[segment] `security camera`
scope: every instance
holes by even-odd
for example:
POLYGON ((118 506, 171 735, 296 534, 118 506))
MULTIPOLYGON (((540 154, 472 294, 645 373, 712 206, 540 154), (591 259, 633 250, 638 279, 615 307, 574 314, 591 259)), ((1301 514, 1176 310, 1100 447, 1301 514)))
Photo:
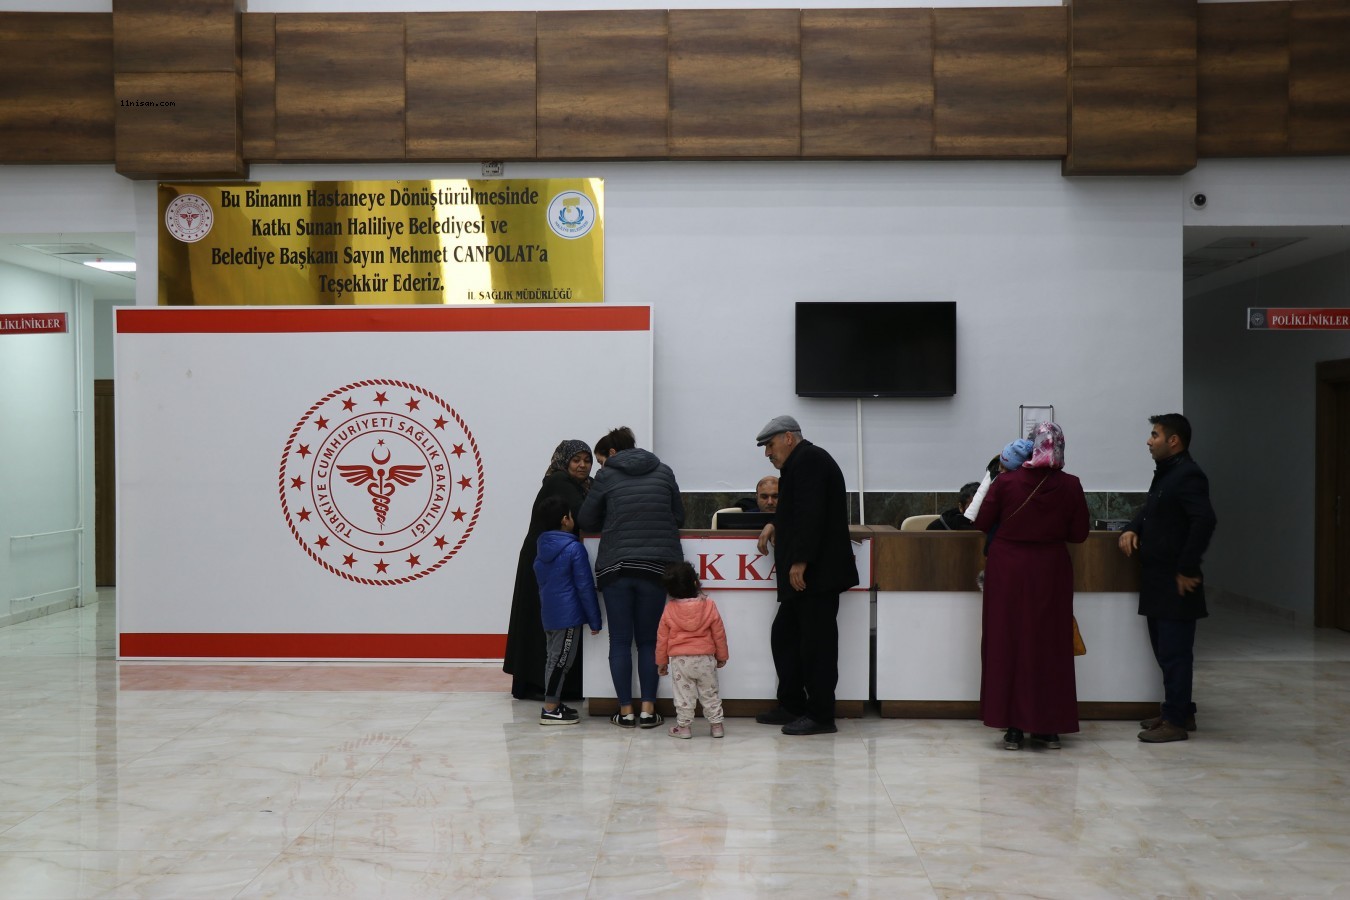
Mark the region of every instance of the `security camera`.
POLYGON ((1190 203, 1191 207, 1198 210, 1206 208, 1208 200, 1206 195, 1203 193, 1195 193, 1190 196, 1190 203))

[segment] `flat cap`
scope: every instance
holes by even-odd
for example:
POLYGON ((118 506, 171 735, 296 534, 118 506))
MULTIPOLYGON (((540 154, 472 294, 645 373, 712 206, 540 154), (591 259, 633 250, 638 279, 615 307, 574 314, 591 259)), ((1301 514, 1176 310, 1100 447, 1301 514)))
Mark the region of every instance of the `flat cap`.
POLYGON ((759 432, 756 437, 757 446, 764 446, 776 435, 787 432, 800 432, 801 428, 796 419, 787 415, 780 415, 769 421, 759 432))

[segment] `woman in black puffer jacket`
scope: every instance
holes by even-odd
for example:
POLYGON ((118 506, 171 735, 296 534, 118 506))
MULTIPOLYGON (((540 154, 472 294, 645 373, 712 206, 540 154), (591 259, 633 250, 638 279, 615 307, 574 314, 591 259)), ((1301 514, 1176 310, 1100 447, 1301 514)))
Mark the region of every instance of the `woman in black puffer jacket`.
POLYGON ((621 727, 657 727, 663 718, 653 710, 658 678, 655 657, 657 630, 667 596, 661 579, 667 565, 684 559, 679 533, 684 521, 684 509, 674 473, 652 453, 637 447, 632 429, 623 426, 611 432, 596 445, 614 448, 612 453, 602 459, 602 465, 576 519, 581 530, 602 534, 596 565, 597 580, 604 599, 610 639, 609 664, 620 709, 611 720, 621 727), (637 665, 640 694, 640 711, 633 710, 633 644, 637 645, 637 665))

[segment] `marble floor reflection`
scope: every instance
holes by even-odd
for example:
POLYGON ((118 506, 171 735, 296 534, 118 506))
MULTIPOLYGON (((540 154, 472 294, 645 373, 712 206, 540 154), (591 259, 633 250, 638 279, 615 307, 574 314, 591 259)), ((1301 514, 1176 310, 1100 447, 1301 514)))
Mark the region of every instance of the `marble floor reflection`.
POLYGON ((975 722, 866 719, 841 722, 839 735, 791 739, 747 720, 729 720, 726 739, 671 740, 660 731, 620 731, 599 718, 568 728, 539 728, 535 705, 513 702, 495 668, 424 665, 205 665, 118 663, 114 658, 113 595, 95 605, 0 629, 0 898, 133 898, 746 897, 1350 897, 1350 635, 1222 614, 1201 625, 1198 668, 1199 732, 1188 743, 1141 745, 1131 722, 1090 722, 1059 751, 1003 752, 994 733, 975 722))

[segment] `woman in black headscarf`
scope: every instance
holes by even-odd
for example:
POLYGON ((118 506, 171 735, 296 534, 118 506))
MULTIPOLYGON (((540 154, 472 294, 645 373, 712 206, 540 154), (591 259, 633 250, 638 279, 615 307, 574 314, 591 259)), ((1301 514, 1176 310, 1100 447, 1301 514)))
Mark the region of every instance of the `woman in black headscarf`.
MULTIPOLYGON (((514 586, 503 666, 503 671, 513 676, 512 694, 514 698, 538 700, 544 697, 545 636, 542 625, 539 591, 533 567, 540 533, 545 529, 537 525, 532 516, 531 526, 521 547, 514 586)), ((589 445, 579 440, 564 440, 555 450, 531 509, 547 496, 557 496, 566 501, 574 519, 591 485, 592 454, 589 445)), ((579 647, 577 661, 563 685, 563 697, 570 698, 581 697, 581 657, 579 647)))

